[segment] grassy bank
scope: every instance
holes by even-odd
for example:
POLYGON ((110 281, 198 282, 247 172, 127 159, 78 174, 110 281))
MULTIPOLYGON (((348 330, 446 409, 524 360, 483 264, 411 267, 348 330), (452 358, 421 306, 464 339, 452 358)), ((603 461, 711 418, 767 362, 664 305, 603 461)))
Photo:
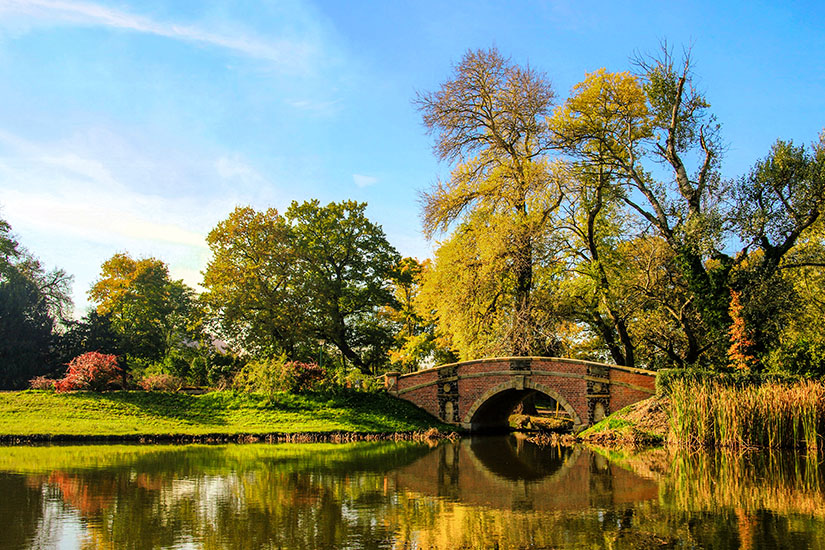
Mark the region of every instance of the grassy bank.
POLYGON ((409 404, 383 394, 351 393, 340 395, 308 394, 276 394, 272 400, 253 394, 222 392, 193 395, 151 392, 114 392, 101 394, 86 392, 63 394, 31 390, 20 392, 0 393, 0 437, 7 440, 11 437, 43 438, 65 436, 72 438, 85 437, 121 437, 127 439, 143 436, 203 436, 209 434, 283 434, 339 432, 372 433, 407 432, 432 428, 449 429, 425 413, 409 404))

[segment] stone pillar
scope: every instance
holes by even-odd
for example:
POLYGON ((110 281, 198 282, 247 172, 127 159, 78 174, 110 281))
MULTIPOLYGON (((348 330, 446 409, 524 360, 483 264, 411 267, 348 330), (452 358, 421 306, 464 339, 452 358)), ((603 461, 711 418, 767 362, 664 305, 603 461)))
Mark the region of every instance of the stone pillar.
POLYGON ((610 414, 610 398, 609 367, 605 365, 587 365, 588 372, 587 389, 586 393, 588 410, 586 419, 587 425, 592 425, 598 422, 610 414))
POLYGON ((437 396, 439 407, 439 415, 441 420, 447 423, 454 424, 459 423, 459 399, 457 369, 456 365, 451 367, 443 367, 438 370, 438 377, 437 396))
POLYGON ((392 395, 397 396, 399 391, 398 386, 398 380, 400 376, 400 372, 388 372, 384 374, 385 383, 385 387, 386 391, 392 395))

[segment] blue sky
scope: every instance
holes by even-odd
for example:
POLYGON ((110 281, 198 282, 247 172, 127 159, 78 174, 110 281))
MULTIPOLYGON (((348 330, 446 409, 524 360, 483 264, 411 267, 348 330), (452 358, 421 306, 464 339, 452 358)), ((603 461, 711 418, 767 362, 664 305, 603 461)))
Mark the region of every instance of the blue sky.
POLYGON ((318 198, 324 203, 350 198, 368 202, 368 216, 382 226, 399 253, 425 258, 432 250, 420 231, 417 194, 449 171, 433 157, 430 140, 411 101, 416 92, 437 89, 466 50, 496 46, 502 53, 548 74, 560 99, 588 72, 601 68, 626 71, 635 52, 655 52, 663 39, 678 48, 690 45, 699 81, 720 120, 728 148, 722 167, 725 178, 741 175, 780 138, 810 144, 825 125, 825 2, 751 2, 421 1, 159 1, 0 0, 0 216, 10 222, 19 240, 49 267, 62 267, 75 276, 74 295, 81 314, 101 263, 116 252, 158 257, 169 264, 173 276, 195 286, 210 255, 203 237, 238 204, 285 209, 291 201, 318 198))

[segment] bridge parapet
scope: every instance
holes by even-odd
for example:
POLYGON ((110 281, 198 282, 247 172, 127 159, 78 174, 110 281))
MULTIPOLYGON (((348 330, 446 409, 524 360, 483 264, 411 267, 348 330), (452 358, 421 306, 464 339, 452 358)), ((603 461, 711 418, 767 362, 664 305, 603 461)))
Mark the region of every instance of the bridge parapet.
POLYGON ((447 423, 457 425, 473 430, 504 426, 513 407, 530 394, 538 392, 553 398, 573 419, 576 429, 582 429, 611 413, 655 393, 655 372, 645 370, 567 358, 543 357, 504 357, 475 360, 445 365, 409 374, 387 373, 385 383, 389 393, 413 403, 447 423))

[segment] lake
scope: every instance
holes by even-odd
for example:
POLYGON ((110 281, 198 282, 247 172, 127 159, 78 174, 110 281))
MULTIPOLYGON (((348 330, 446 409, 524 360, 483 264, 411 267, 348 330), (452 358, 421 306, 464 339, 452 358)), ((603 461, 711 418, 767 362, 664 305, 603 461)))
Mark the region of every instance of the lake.
POLYGON ((0 548, 109 548, 446 549, 562 549, 825 548, 825 467, 820 456, 777 452, 715 453, 648 451, 638 454, 597 451, 582 447, 539 446, 519 435, 468 438, 437 443, 395 442, 332 444, 142 446, 130 445, 0 447, 0 548))

